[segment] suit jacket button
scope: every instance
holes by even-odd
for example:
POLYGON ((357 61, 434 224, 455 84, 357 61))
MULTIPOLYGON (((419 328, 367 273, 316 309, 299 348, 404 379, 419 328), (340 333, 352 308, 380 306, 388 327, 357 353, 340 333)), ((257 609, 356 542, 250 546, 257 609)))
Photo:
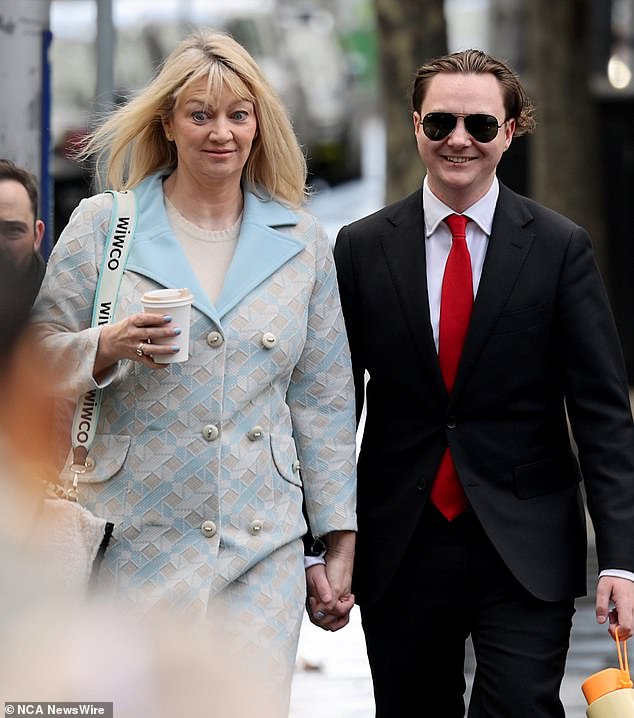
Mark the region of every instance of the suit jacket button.
POLYGON ((249 533, 255 536, 260 534, 262 530, 265 522, 261 519, 255 519, 250 522, 249 528, 249 533))
POLYGON ((277 341, 276 337, 272 332, 267 332, 263 334, 261 341, 264 348, 268 349, 272 349, 276 345, 277 341))
POLYGON ((247 437, 252 441, 256 441, 262 438, 263 434, 263 430, 261 426, 257 425, 250 429, 247 433, 247 437))
POLYGON ((208 441, 213 441, 217 439, 220 433, 218 427, 212 424, 207 424, 209 425, 204 426, 201 433, 204 439, 208 441))
POLYGON ((422 479, 417 482, 417 486, 416 487, 418 491, 425 491, 427 484, 426 480, 422 479))
POLYGON ((447 418, 446 423, 446 427, 450 429, 454 429, 455 428, 457 424, 457 419, 453 416, 451 416, 447 418))
POLYGON ((299 471, 301 467, 300 461, 298 459, 292 462, 292 471, 295 473, 299 471))
POLYGON ((211 538, 217 534, 217 528, 214 522, 210 520, 206 520, 202 522, 200 529, 202 534, 207 538, 211 538))
POLYGON ((212 331, 208 333, 206 338, 207 344, 211 347, 215 348, 220 347, 224 343, 224 339, 221 333, 217 331, 212 331))

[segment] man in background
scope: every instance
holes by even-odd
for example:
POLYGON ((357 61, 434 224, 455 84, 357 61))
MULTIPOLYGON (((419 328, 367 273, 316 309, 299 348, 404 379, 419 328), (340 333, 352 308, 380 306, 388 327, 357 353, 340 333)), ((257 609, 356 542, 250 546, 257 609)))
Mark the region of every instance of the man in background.
POLYGON ((29 172, 6 159, 0 159, 0 329, 2 333, 3 359, 25 323, 45 273, 45 263, 39 251, 45 228, 44 222, 38 218, 38 190, 36 178, 29 172))

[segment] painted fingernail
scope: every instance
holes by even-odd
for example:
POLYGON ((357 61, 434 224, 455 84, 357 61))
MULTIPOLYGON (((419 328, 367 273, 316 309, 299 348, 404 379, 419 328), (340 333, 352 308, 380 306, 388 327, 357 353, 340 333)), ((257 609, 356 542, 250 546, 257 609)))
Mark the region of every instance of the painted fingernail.
POLYGON ((180 349, 181 348, 177 345, 172 345, 172 351, 175 353, 179 351, 180 349))
POLYGON ((326 616, 326 613, 322 611, 317 611, 315 615, 316 615, 317 618, 322 619, 326 616))
POLYGON ((173 334, 176 335, 180 335, 181 333, 181 329, 179 328, 174 328, 173 330, 173 334))
POLYGON ((163 318, 164 322, 168 322, 172 321, 172 316, 170 315, 164 315, 163 318))

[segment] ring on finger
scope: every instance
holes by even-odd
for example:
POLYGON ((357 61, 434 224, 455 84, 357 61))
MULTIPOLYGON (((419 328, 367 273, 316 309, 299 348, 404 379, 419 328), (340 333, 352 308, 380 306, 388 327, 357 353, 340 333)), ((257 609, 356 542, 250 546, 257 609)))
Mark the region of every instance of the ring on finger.
POLYGON ((136 354, 140 357, 146 356, 143 350, 143 343, 140 343, 136 349, 136 354))

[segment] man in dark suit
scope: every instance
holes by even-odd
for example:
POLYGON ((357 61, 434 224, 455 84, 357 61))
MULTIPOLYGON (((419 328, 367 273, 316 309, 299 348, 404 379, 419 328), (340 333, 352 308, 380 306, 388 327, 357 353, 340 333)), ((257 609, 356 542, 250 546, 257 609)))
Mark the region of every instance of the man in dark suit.
POLYGON ((572 221, 512 192, 498 181, 495 169, 514 136, 533 130, 532 106, 515 74, 505 64, 479 51, 470 50, 433 61, 418 70, 412 92, 414 136, 427 173, 420 191, 340 230, 335 249, 341 295, 353 359, 359 412, 367 408, 358 472, 358 534, 352 589, 360 605, 379 718, 412 715, 452 718, 464 715, 464 645, 471 634, 477 663, 469 713, 470 718, 560 718, 564 713, 559 697, 576 597, 586 593, 586 529, 581 487, 582 477, 595 533, 600 572, 597 594, 597 620, 607 622, 625 639, 632 634, 634 606, 634 431, 621 349, 588 234, 572 221), (578 461, 569 438, 568 418, 578 450, 578 461))

